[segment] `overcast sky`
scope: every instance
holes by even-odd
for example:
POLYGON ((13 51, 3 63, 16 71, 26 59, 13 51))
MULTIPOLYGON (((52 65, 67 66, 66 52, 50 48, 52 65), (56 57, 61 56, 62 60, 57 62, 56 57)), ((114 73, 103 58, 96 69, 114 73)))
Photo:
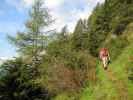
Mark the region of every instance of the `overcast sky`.
MULTIPOLYGON (((16 55, 15 47, 14 47, 11 45, 10 44, 6 38, 6 34, 11 34, 9 35, 15 36, 16 32, 19 31, 23 31, 24 29, 24 24, 28 18, 28 13, 32 5, 34 0, 0 0, 0 58, 4 59, 11 58, 11 57, 16 55)), ((70 31, 72 32, 78 19, 80 18, 85 19, 90 15, 93 9, 96 5, 98 2, 103 4, 104 0, 45 0, 45 6, 49 9, 51 16, 52 14, 53 19, 57 19, 52 27, 56 28, 57 32, 58 31, 65 25, 67 25, 69 30, 70 31)))

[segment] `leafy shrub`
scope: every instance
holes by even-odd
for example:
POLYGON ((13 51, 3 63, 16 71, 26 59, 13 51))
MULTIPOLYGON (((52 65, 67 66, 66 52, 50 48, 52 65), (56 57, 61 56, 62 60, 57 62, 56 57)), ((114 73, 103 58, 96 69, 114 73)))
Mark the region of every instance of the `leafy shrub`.
POLYGON ((44 63, 40 66, 44 67, 40 69, 44 70, 43 71, 41 75, 41 79, 37 79, 40 80, 42 80, 41 83, 44 87, 47 87, 49 91, 54 92, 56 94, 58 94, 64 92, 64 91, 70 93, 79 93, 81 89, 85 86, 86 81, 94 81, 96 80, 95 69, 96 66, 95 59, 86 52, 84 51, 74 52, 76 51, 70 51, 72 52, 67 52, 65 57, 56 57, 46 58, 50 60, 43 59, 46 61, 44 62, 50 61, 46 64, 47 63, 44 63))
POLYGON ((127 70, 126 68, 127 71, 129 81, 130 79, 133 83, 133 57, 132 55, 129 59, 129 61, 127 65, 126 66, 127 70))
POLYGON ((122 36, 118 36, 120 37, 112 38, 111 38, 109 42, 106 44, 105 45, 109 50, 111 58, 111 60, 115 60, 122 52, 123 49, 128 45, 128 41, 127 38, 126 38, 122 36))
POLYGON ((126 28, 124 32, 123 31, 124 35, 125 36, 126 36, 128 40, 128 41, 132 42, 133 34, 132 35, 133 31, 133 22, 131 22, 126 28))

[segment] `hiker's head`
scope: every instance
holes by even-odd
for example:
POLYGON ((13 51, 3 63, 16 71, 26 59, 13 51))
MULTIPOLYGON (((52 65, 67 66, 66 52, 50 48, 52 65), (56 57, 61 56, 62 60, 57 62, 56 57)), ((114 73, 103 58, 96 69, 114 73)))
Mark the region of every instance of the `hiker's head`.
POLYGON ((104 47, 102 48, 100 49, 102 50, 106 50, 108 49, 104 47))

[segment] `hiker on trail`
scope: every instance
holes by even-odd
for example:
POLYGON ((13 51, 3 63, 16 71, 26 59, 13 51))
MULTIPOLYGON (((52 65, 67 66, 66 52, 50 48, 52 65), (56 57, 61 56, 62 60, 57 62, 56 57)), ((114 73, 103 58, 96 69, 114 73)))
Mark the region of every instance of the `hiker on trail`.
POLYGON ((102 48, 99 53, 99 56, 103 63, 103 66, 105 70, 107 69, 109 61, 110 61, 110 58, 109 53, 107 48, 102 48))

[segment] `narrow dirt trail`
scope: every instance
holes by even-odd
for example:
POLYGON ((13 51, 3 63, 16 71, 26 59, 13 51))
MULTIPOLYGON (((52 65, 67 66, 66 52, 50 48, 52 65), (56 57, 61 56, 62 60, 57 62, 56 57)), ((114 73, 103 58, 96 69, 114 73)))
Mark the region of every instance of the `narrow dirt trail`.
POLYGON ((109 70, 105 71, 109 78, 114 82, 117 89, 119 93, 119 100, 130 100, 128 95, 128 91, 125 85, 122 81, 117 79, 116 75, 114 74, 112 70, 108 69, 109 70))

